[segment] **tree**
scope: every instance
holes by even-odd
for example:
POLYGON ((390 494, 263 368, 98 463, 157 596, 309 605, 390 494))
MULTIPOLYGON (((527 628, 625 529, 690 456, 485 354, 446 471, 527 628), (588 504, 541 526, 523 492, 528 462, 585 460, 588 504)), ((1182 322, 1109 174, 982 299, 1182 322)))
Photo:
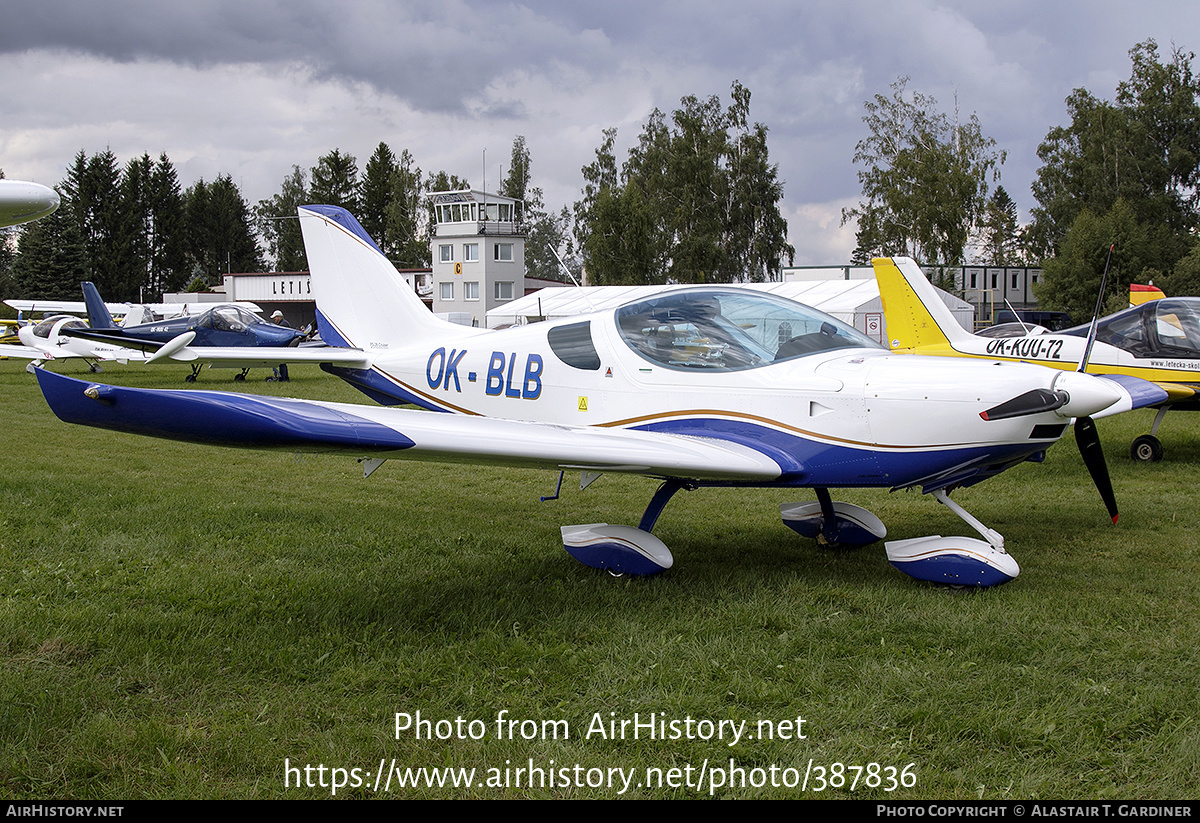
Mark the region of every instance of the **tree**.
POLYGON ((115 154, 109 149, 89 158, 83 150, 78 153, 59 187, 63 202, 59 209, 72 222, 71 236, 78 236, 83 244, 85 269, 83 279, 93 281, 102 295, 114 300, 136 300, 138 295, 129 293, 127 268, 131 262, 128 257, 132 224, 122 213, 120 192, 121 174, 115 154))
POLYGON ((11 286, 13 296, 28 299, 57 299, 80 300, 80 283, 87 278, 86 255, 83 241, 75 230, 75 222, 61 206, 57 211, 26 226, 20 237, 19 250, 12 267, 11 286))
POLYGON ((995 149, 995 140, 984 135, 976 114, 965 123, 951 120, 937 109, 936 99, 917 92, 907 94, 907 76, 892 83, 892 96, 877 95, 865 104, 867 112, 863 119, 871 134, 857 143, 853 162, 865 166, 858 174, 864 200, 855 208, 843 210, 843 224, 857 220, 855 262, 864 263, 872 256, 903 254, 928 264, 962 264, 969 239, 978 226, 988 197, 989 179, 997 179, 1006 154, 995 149))
POLYGON ((563 280, 564 275, 558 261, 566 251, 570 222, 569 213, 565 208, 556 214, 548 212, 545 207, 542 189, 532 185, 532 161, 524 136, 518 135, 514 140, 507 174, 498 193, 517 200, 516 217, 526 234, 525 263, 526 274, 531 277, 553 280, 563 280))
POLYGON ((320 158, 310 172, 311 182, 311 196, 316 203, 342 207, 353 213, 359 212, 357 180, 358 176, 357 161, 353 155, 341 153, 339 149, 335 149, 320 158))
POLYGON ((412 156, 407 149, 402 151, 392 178, 392 193, 387 214, 389 234, 394 244, 393 258, 399 266, 414 268, 430 265, 429 226, 421 221, 427 211, 423 207, 423 177, 421 169, 416 167, 412 156))
POLYGON ((307 190, 307 180, 305 172, 295 164, 291 172, 282 182, 280 192, 267 200, 260 201, 254 210, 254 223, 266 245, 266 251, 273 261, 275 271, 304 271, 308 268, 297 211, 298 207, 309 204, 311 200, 307 190))
POLYGON ((1160 284, 1166 293, 1173 296, 1182 295, 1200 295, 1200 241, 1196 241, 1192 246, 1188 254, 1180 259, 1169 276, 1160 284))
POLYGON ((1176 262, 1188 252, 1189 239, 1173 234, 1168 226, 1142 222, 1131 205, 1122 198, 1106 211, 1099 214, 1087 208, 1078 216, 1060 243, 1059 253, 1043 262, 1043 280, 1034 286, 1039 303, 1049 310, 1068 311, 1077 322, 1084 322, 1092 317, 1109 247, 1114 248, 1107 284, 1109 312, 1126 307, 1129 284, 1136 282, 1144 282, 1174 270, 1176 262))
POLYGON ((187 231, 187 249, 194 275, 201 277, 210 286, 220 283, 225 273, 259 271, 264 268, 250 220, 250 212, 237 187, 228 175, 221 175, 210 184, 201 179, 188 188, 184 196, 187 231))
POLYGON ((585 182, 582 199, 575 204, 575 234, 592 283, 685 282, 723 282, 772 278, 794 251, 786 242, 786 226, 778 207, 783 192, 777 167, 768 161, 765 125, 749 125, 750 92, 735 81, 732 87, 733 105, 726 111, 717 98, 684 97, 670 119, 660 110, 654 110, 619 174, 612 151, 616 130, 607 130, 595 162, 583 168, 585 182))
POLYGON ((120 256, 123 261, 120 272, 107 284, 113 295, 124 295, 124 299, 157 300, 166 291, 174 291, 182 286, 187 270, 182 231, 183 209, 182 197, 174 167, 164 153, 156 161, 145 155, 129 161, 124 168, 119 185, 120 213, 122 221, 120 256))
POLYGON ((533 209, 544 209, 540 189, 530 189, 531 173, 531 159, 524 135, 518 135, 514 140, 511 152, 508 172, 501 184, 498 194, 518 200, 516 208, 516 223, 526 222, 531 216, 526 214, 527 206, 533 209), (526 199, 531 196, 535 199, 532 204, 527 204, 526 199))
POLYGON ((1169 64, 1159 62, 1156 42, 1148 40, 1131 49, 1132 78, 1119 84, 1115 103, 1100 100, 1084 89, 1077 89, 1066 99, 1071 125, 1052 129, 1038 149, 1042 164, 1032 190, 1039 203, 1033 214, 1047 254, 1056 254, 1058 243, 1082 211, 1105 212, 1119 199, 1125 199, 1140 221, 1165 223, 1174 231, 1188 231, 1197 227, 1197 185, 1200 181, 1200 82, 1192 73, 1194 54, 1174 49, 1169 64))
POLYGON ((1021 256, 1019 248, 1019 225, 1016 204, 1007 193, 1003 186, 998 186, 986 203, 981 223, 980 250, 981 262, 999 266, 1017 265, 1021 256))
POLYGON ((397 168, 397 160, 390 147, 381 141, 367 163, 358 185, 359 210, 356 216, 364 229, 386 255, 390 255, 393 243, 388 222, 388 213, 393 193, 393 183, 397 168))
POLYGON ((1156 42, 1150 39, 1131 48, 1132 77, 1118 86, 1115 103, 1099 100, 1086 90, 1077 88, 1067 100, 1071 125, 1052 129, 1038 151, 1043 163, 1032 188, 1038 203, 1031 232, 1047 272, 1038 291, 1039 300, 1080 317, 1090 316, 1104 261, 1097 262, 1115 242, 1114 269, 1109 281, 1117 292, 1155 272, 1169 280, 1176 266, 1193 248, 1195 231, 1200 224, 1197 195, 1200 178, 1200 82, 1191 71, 1194 54, 1175 48, 1168 62, 1160 62, 1156 42), (1113 233, 1106 238, 1098 228, 1113 233))

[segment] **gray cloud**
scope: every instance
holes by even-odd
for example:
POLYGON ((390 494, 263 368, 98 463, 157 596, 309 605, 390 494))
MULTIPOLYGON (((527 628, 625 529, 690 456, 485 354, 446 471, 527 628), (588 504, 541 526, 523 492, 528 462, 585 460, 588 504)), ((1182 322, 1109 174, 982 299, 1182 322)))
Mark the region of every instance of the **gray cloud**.
POLYGON ((859 194, 852 154, 863 134, 862 103, 904 74, 911 88, 936 97, 944 110, 978 114, 985 132, 1009 153, 1002 181, 1024 210, 1033 205, 1028 190, 1037 168, 1036 147, 1049 129, 1065 120, 1064 98, 1078 86, 1106 98, 1129 72, 1128 49, 1148 37, 1194 49, 1200 47, 1200 19, 1190 2, 1015 2, 988 4, 927 0, 778 2, 774 0, 571 3, 543 1, 353 2, 193 0, 186 4, 133 0, 86 3, 46 0, 6 6, 0 28, 0 69, 8 79, 0 146, 0 165, 9 174, 55 183, 76 151, 96 152, 110 145, 121 159, 165 150, 187 178, 232 173, 251 201, 269 196, 294 163, 306 167, 334 146, 366 158, 379 140, 410 151, 424 170, 445 169, 482 183, 482 153, 486 148, 492 186, 516 133, 528 139, 535 179, 553 208, 578 197, 581 166, 591 161, 605 127, 619 127, 618 149, 631 146, 651 109, 672 110, 684 94, 727 96, 732 79, 753 91, 752 116, 769 127, 772 158, 780 167, 794 237, 807 239, 800 255, 848 253, 854 238, 832 227, 841 208, 859 194))

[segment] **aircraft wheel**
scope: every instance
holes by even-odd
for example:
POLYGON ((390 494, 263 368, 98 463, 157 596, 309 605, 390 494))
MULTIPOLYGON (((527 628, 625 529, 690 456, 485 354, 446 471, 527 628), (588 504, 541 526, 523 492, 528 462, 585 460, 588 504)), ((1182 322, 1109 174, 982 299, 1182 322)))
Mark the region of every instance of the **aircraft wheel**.
POLYGON ((1163 448, 1159 440, 1152 435, 1144 435, 1136 438, 1131 447, 1131 458, 1137 462, 1159 462, 1163 456, 1163 448))
POLYGON ((185 377, 185 382, 192 383, 196 381, 197 377, 193 374, 190 374, 185 377))

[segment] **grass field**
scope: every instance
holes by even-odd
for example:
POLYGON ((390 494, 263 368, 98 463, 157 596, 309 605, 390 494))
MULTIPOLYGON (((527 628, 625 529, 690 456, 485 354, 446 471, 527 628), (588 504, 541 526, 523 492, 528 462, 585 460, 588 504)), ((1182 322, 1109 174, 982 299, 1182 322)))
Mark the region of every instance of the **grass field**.
MULTIPOLYGON (((335 797, 618 797, 626 797, 1193 798, 1200 796, 1200 729, 1197 725, 1200 416, 1170 414, 1161 433, 1167 457, 1157 465, 1133 465, 1126 456, 1130 440, 1149 429, 1152 412, 1099 421, 1122 515, 1112 527, 1068 436, 1041 465, 1026 464, 954 497, 1004 536, 1023 569, 1017 581, 990 591, 957 592, 917 583, 889 567, 881 545, 849 553, 826 552, 780 525, 777 504, 811 497, 807 492, 704 490, 676 496, 654 530, 676 555, 675 568, 653 579, 615 578, 579 565, 561 549, 559 525, 602 521, 635 524, 655 486, 652 480, 606 476, 581 493, 568 475, 562 500, 540 503, 554 488, 555 474, 390 461, 367 480, 352 459, 222 450, 63 425, 50 413, 22 362, 0 360, 0 424, 5 448, 0 480, 0 793, 10 798, 300 798, 335 797), (475 770, 472 787, 373 786, 380 765, 475 770), (602 737, 595 721, 647 721, 652 714, 665 736, 602 737), (400 731, 395 716, 419 713, 425 726, 400 731), (727 725, 744 723, 744 735, 734 744, 727 725), (529 765, 542 774, 530 789, 529 765)), ((835 495, 873 509, 895 538, 972 532, 928 495, 867 491, 835 495)), ((239 390, 359 402, 358 392, 315 369, 292 367, 292 384, 265 384, 260 371, 239 390)), ((110 367, 101 379, 123 385, 183 387, 183 367, 110 367)), ((229 372, 205 371, 197 388, 233 389, 229 372)), ((86 366, 55 363, 54 370, 84 376, 86 366)))

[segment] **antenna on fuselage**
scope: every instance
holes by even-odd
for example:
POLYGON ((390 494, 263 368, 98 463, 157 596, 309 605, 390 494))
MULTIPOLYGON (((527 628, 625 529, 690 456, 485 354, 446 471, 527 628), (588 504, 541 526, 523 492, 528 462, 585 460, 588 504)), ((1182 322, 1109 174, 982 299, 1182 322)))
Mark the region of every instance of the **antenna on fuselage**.
POLYGON ((1097 333, 1099 314, 1102 308, 1104 293, 1112 255, 1116 244, 1112 244, 1109 249, 1093 315, 1090 325, 1083 354, 1077 370, 1079 372, 1085 372, 1087 367, 1094 341, 1097 333))

